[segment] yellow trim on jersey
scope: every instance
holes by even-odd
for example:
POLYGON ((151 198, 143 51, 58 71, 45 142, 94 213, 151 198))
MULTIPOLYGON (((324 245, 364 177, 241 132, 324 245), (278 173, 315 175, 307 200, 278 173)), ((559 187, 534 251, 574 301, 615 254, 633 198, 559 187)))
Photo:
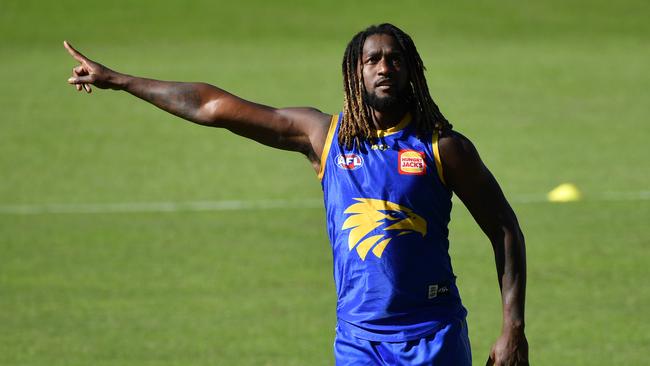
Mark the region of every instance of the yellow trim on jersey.
POLYGON ((405 115, 396 125, 384 130, 376 130, 378 137, 384 137, 398 132, 405 128, 410 122, 411 122, 412 118, 410 113, 406 113, 405 115))
POLYGON ((338 113, 332 116, 332 117, 327 135, 321 156, 320 161, 320 165, 318 175, 318 179, 322 180, 324 173, 327 158, 329 154, 330 147, 332 143, 332 141, 336 128, 339 117, 338 113))
POLYGON ((443 169, 440 155, 438 142, 439 138, 438 133, 436 130, 433 134, 432 144, 432 148, 434 155, 436 167, 439 177, 442 182, 446 187, 446 183, 443 174, 443 169))

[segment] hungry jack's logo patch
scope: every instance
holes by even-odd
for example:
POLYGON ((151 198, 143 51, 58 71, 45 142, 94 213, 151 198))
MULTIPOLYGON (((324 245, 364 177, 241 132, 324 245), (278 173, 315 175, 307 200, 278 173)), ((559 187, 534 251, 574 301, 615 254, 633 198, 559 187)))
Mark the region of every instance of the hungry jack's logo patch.
POLYGON ((426 173, 426 165, 424 157, 424 152, 421 152, 413 150, 400 150, 398 157, 398 170, 400 174, 409 175, 422 175, 426 173))

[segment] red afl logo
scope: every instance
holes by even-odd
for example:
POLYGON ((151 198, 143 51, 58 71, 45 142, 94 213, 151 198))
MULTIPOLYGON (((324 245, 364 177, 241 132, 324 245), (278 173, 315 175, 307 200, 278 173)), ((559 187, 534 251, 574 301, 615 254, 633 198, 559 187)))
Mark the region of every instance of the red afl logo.
POLYGON ((363 160, 361 156, 354 154, 339 154, 337 157, 336 164, 341 168, 347 170, 355 170, 359 168, 363 165, 363 160))

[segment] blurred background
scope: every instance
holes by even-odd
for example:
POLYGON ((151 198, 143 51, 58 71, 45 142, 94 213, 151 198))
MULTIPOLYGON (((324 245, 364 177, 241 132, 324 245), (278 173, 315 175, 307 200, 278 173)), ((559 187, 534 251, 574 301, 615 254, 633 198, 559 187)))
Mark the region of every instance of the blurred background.
MULTIPOLYGON (((306 159, 297 154, 270 149, 223 131, 186 123, 124 93, 95 89, 91 95, 78 93, 65 83, 76 63, 61 46, 64 38, 92 59, 125 73, 160 79, 209 82, 248 99, 274 106, 313 106, 332 114, 342 107, 341 62, 344 48, 353 35, 372 23, 393 22, 412 36, 426 65, 430 92, 454 127, 472 139, 513 205, 528 241, 527 330, 532 365, 645 365, 650 347, 650 288, 646 282, 650 260, 650 166, 648 159, 650 76, 650 4, 646 1, 469 1, 439 2, 407 0, 402 2, 354 1, 169 1, 55 2, 4 0, 0 4, 0 353, 0 365, 331 365, 335 318, 335 293, 319 183, 306 159), (547 193, 565 182, 581 193, 564 195, 572 202, 548 202, 547 193)), ((450 237, 452 258, 466 308, 475 363, 481 365, 501 330, 500 298, 490 244, 462 205, 455 200, 450 237)))

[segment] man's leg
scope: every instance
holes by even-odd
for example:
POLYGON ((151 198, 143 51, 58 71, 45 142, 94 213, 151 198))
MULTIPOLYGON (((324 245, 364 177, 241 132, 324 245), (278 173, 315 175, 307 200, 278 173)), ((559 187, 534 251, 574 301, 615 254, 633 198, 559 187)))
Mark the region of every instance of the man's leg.
POLYGON ((471 366, 471 351, 466 322, 462 319, 454 319, 434 333, 420 339, 403 342, 381 342, 369 341, 357 338, 342 332, 337 328, 334 350, 336 363, 337 366, 376 366, 381 365, 402 366, 471 366))
POLYGON ((336 366, 373 366, 390 365, 384 362, 379 352, 378 347, 381 343, 360 339, 343 332, 337 326, 336 333, 336 337, 334 343, 334 353, 336 366))
POLYGON ((472 362, 470 344, 465 320, 456 319, 452 321, 435 333, 420 339, 406 342, 394 343, 383 343, 383 345, 391 345, 396 362, 391 365, 454 366, 471 366, 472 362))

